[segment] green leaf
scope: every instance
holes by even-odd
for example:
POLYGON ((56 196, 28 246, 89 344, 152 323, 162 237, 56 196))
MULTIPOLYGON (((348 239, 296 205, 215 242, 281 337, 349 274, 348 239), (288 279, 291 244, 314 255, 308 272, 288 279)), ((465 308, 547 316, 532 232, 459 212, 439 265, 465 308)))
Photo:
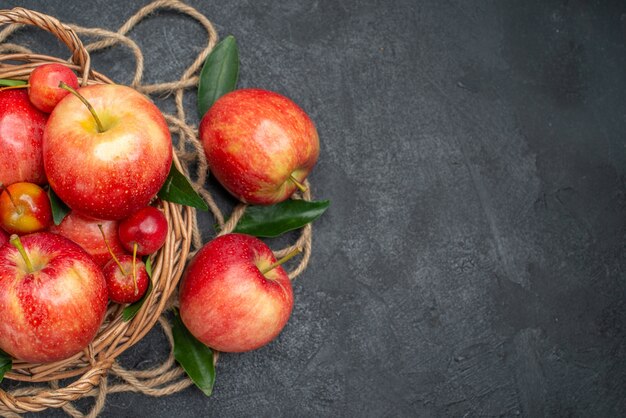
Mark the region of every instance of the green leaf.
MULTIPOLYGON (((148 287, 144 295, 138 301, 131 304, 124 308, 122 313, 122 317, 123 321, 127 322, 133 319, 141 308, 152 291, 153 287, 152 280, 150 279, 148 287)), ((148 265, 146 265, 146 270, 151 278, 151 267, 148 273, 148 265)))
POLYGON ((271 206, 248 206, 235 228, 234 232, 243 233, 260 237, 276 237, 288 231, 300 228, 316 219, 323 214, 330 204, 329 200, 319 201, 288 200, 271 206))
POLYGON ((70 209, 55 193, 50 186, 48 189, 48 194, 51 206, 54 224, 58 226, 62 222, 66 215, 70 212, 70 209))
POLYGON ((152 278, 152 262, 150 256, 146 256, 145 258, 144 256, 144 262, 147 274, 148 274, 149 278, 152 278))
POLYGON ((213 351, 199 341, 187 330, 179 316, 178 312, 174 311, 173 327, 172 327, 174 342, 174 354, 175 358, 198 388, 207 396, 211 395, 215 379, 215 370, 213 360, 213 351))
POLYGON ((16 80, 4 79, 0 79, 0 86, 18 86, 27 84, 27 82, 22 80, 16 80))
POLYGON ((164 184, 158 194, 161 199, 175 203, 193 207, 201 210, 208 211, 208 206, 199 194, 194 190, 189 181, 176 167, 175 164, 172 163, 169 174, 164 184))
POLYGON ((0 382, 3 380, 5 373, 11 370, 12 366, 12 358, 7 354, 1 350, 0 351, 0 382))
POLYGON ((237 83, 239 67, 238 47, 235 39, 231 34, 216 45, 206 60, 201 71, 198 86, 198 106, 197 104, 200 120, 208 110, 219 97, 235 89, 237 83))

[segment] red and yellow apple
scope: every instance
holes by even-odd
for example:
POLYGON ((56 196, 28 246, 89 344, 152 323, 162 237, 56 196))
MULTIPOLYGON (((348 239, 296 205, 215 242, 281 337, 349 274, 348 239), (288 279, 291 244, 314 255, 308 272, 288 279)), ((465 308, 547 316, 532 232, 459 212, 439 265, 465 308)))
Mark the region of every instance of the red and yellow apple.
POLYGON ((213 240, 200 249, 190 262, 185 272, 181 283, 179 297, 181 319, 190 332, 202 343, 219 351, 230 352, 243 352, 258 348, 268 343, 276 337, 286 324, 293 308, 293 295, 291 283, 283 268, 279 266, 272 268, 276 260, 270 248, 260 240, 252 236, 241 234, 227 234, 213 240))
POLYGON ((20 239, 14 236, 10 243, 0 247, 0 349, 18 359, 30 362, 50 362, 67 358, 83 350, 94 338, 105 316, 108 298, 106 284, 101 270, 89 255, 76 244, 60 235, 44 232, 24 236, 20 239))
POLYGON ((18 182, 29 182, 39 184, 46 184, 42 152, 42 137, 47 118, 47 115, 35 108, 30 102, 27 93, 24 89, 0 91, 0 188, 18 182))
POLYGON ((270 91, 258 89, 239 89, 220 97, 203 117, 199 129, 200 136, 210 169, 217 179, 227 190, 241 201, 252 204, 267 205, 283 201, 290 197, 301 184, 315 165, 319 154, 319 140, 315 126, 306 113, 291 100, 281 95, 270 91))
POLYGON ((44 133, 43 148, 44 167, 51 187, 63 202, 75 211, 92 218, 113 220, 125 218, 148 204, 160 189, 168 175, 172 160, 172 144, 169 129, 161 112, 148 98, 129 87, 118 85, 93 85, 77 90, 91 104, 101 123, 100 128, 89 109, 75 95, 68 95, 57 104, 50 116, 44 133))

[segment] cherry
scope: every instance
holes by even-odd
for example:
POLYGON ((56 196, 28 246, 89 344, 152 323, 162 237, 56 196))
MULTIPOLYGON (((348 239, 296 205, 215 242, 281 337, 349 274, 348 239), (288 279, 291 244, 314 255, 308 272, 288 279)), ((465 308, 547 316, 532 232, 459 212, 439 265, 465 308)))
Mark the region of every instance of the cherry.
POLYGON ((26 234, 44 230, 50 227, 53 221, 51 208, 49 199, 45 191, 39 186, 33 183, 21 182, 10 184, 6 187, 0 196, 0 226, 7 232, 14 234, 26 234))
POLYGON ((149 280, 145 265, 141 260, 137 260, 129 255, 122 255, 109 261, 105 266, 103 270, 109 293, 109 299, 116 303, 132 303, 137 301, 144 295, 148 288, 149 280))
POLYGON ((79 89, 78 78, 70 68, 62 64, 54 63, 42 65, 34 69, 31 73, 28 84, 28 93, 31 103, 40 110, 49 114, 54 108, 69 92, 69 91, 59 87, 60 82, 63 82, 75 89, 79 89))
POLYGON ((121 221, 119 225, 118 233, 121 243, 128 251, 135 252, 140 255, 148 255, 154 253, 163 246, 168 232, 168 223, 164 214, 157 208, 150 206, 146 206, 127 218, 121 221))

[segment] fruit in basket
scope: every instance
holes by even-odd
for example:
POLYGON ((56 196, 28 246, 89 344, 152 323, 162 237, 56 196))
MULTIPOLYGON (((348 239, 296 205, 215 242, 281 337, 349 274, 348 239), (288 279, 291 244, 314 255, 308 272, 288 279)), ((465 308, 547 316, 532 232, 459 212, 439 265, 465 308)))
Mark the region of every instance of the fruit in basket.
POLYGON ((20 237, 12 236, 11 243, 0 247, 0 349, 19 359, 34 363, 55 361, 67 358, 83 350, 95 336, 105 316, 108 299, 106 285, 102 272, 90 256, 75 243, 59 235, 45 232, 20 237))
POLYGON ((151 206, 147 206, 134 213, 129 217, 121 221, 119 225, 119 239, 127 251, 132 252, 136 251, 136 254, 143 255, 148 255, 153 253, 162 247, 166 240, 168 229, 168 224, 165 215, 158 209, 151 206))
POLYGON ((22 89, 0 91, 0 188, 18 182, 30 182, 40 184, 46 184, 46 177, 44 171, 42 151, 42 137, 47 118, 47 115, 35 108, 29 101, 27 92, 22 89))
POLYGON ((103 270, 108 289, 109 299, 114 302, 119 304, 136 302, 144 295, 148 287, 149 279, 144 262, 137 259, 133 262, 133 256, 127 255, 123 255, 110 260, 103 270))
POLYGON ((319 153, 319 140, 315 126, 306 113, 290 99, 270 91, 258 89, 239 89, 220 97, 203 117, 199 129, 200 136, 211 171, 222 185, 232 194, 241 201, 253 204, 268 205, 283 201, 290 197, 297 188, 304 189, 302 183, 316 163, 319 153))
POLYGON ((160 189, 168 175, 172 160, 172 145, 170 133, 166 122, 160 111, 148 98, 129 87, 103 84, 79 88, 79 92, 93 108, 96 118, 82 101, 73 95, 68 95, 58 104, 50 115, 44 134, 43 149, 45 170, 51 186, 60 199, 76 212, 98 219, 123 219, 147 205, 160 189))
POLYGON ((24 234, 45 230, 52 225, 52 213, 49 199, 45 191, 39 186, 32 183, 20 182, 11 184, 4 189, 0 195, 0 226, 9 233, 24 234))
POLYGON ((50 64, 45 64, 35 68, 30 74, 28 84, 28 95, 31 102, 35 107, 44 112, 50 113, 59 102, 63 98, 70 92, 58 86, 61 80, 74 89, 78 89, 79 86, 77 77, 73 71, 65 65, 57 63, 50 64))
POLYGON ((275 266, 276 259, 268 246, 257 238, 242 234, 227 234, 213 240, 200 249, 188 265, 181 282, 179 297, 181 319, 190 332, 204 344, 217 350, 227 352, 243 352, 258 348, 268 343, 276 337, 286 324, 293 307, 293 294, 290 280, 281 266, 275 266))
POLYGON ((98 226, 101 225, 106 239, 112 251, 117 257, 126 254, 126 253, 118 237, 118 221, 113 221, 99 220, 83 216, 73 211, 71 211, 58 226, 51 226, 50 231, 61 235, 73 241, 78 244, 88 253, 93 257, 97 264, 102 267, 112 258, 98 226))

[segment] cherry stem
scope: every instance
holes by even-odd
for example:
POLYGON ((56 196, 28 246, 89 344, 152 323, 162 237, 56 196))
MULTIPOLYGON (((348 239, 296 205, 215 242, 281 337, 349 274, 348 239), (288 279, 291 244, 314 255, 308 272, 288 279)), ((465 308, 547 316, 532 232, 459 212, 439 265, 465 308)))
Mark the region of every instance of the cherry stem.
POLYGON ((4 91, 9 90, 27 88, 31 86, 28 84, 21 84, 23 85, 8 86, 2 87, 1 86, 0 91, 4 91))
POLYGON ((18 251, 21 255, 25 262, 27 267, 28 273, 30 273, 34 272, 34 269, 30 259, 24 248, 18 235, 14 234, 10 236, 10 242, 18 251))
POLYGON ((101 122, 95 110, 89 102, 79 93, 74 89, 62 81, 59 83, 59 87, 65 89, 71 93, 84 103, 92 115, 96 123, 98 133, 101 133, 105 131, 101 122))
POLYGON ((289 260, 302 252, 302 249, 298 247, 293 250, 286 255, 269 266, 260 272, 264 275, 275 268, 283 264, 289 260))
POLYGON ((118 266, 122 275, 126 276, 127 274, 116 256, 112 250, 105 236, 103 229, 102 224, 98 224, 98 227, 100 231, 106 246, 113 259, 118 266))
POLYGON ((132 273, 134 285, 135 294, 139 293, 138 292, 138 287, 136 273, 136 259, 138 244, 135 242, 133 246, 133 250, 132 269, 133 269, 132 273))
POLYGON ((305 193, 307 190, 306 186, 302 183, 297 180, 293 175, 291 175, 289 176, 289 180, 291 180, 302 193, 305 193))
POLYGON ((18 207, 14 198, 9 190, 8 186, 5 190, 14 208, 17 210, 18 214, 22 214, 23 211, 22 208, 18 207))

